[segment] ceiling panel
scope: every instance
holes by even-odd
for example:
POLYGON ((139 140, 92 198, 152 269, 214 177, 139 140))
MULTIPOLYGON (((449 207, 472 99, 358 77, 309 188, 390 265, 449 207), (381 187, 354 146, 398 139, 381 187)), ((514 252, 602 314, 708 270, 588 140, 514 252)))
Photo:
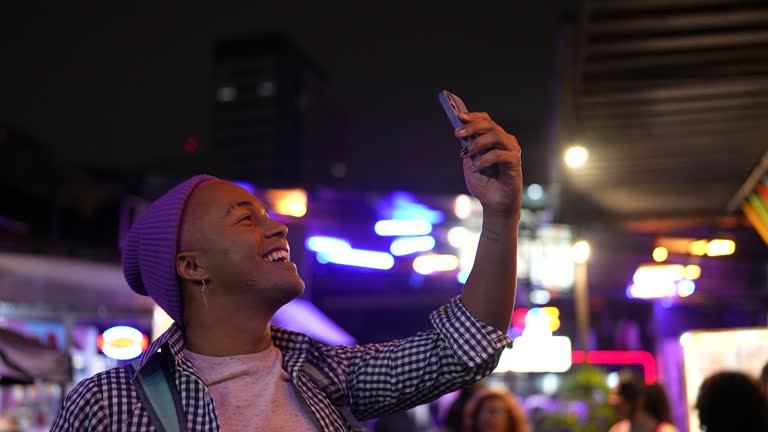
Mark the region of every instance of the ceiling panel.
POLYGON ((580 64, 573 106, 574 134, 590 151, 589 163, 584 169, 565 172, 568 184, 576 193, 573 199, 588 199, 613 216, 621 218, 642 216, 723 213, 727 203, 737 191, 768 147, 768 2, 697 0, 592 0, 587 5, 580 64))

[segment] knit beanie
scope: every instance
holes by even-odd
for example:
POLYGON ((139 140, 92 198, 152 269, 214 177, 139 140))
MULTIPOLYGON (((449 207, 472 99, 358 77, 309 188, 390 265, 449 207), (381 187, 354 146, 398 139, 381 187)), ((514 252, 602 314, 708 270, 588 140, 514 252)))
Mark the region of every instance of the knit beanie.
POLYGON ((130 288, 139 294, 151 297, 168 315, 178 323, 182 323, 182 299, 181 288, 176 271, 176 259, 181 220, 187 200, 196 187, 202 183, 219 179, 209 175, 197 175, 181 183, 156 200, 134 224, 129 232, 123 249, 122 262, 123 273, 130 288))

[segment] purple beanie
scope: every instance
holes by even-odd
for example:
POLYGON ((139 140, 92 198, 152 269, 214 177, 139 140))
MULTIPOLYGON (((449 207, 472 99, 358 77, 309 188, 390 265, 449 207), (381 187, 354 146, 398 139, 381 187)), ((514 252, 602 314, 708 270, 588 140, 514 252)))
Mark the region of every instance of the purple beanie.
POLYGON ((128 234, 123 250, 122 261, 123 273, 131 289, 140 294, 149 296, 175 321, 181 324, 183 301, 176 271, 176 259, 181 219, 188 198, 196 187, 204 182, 218 180, 217 178, 209 175, 197 175, 181 183, 156 200, 134 224, 128 234))

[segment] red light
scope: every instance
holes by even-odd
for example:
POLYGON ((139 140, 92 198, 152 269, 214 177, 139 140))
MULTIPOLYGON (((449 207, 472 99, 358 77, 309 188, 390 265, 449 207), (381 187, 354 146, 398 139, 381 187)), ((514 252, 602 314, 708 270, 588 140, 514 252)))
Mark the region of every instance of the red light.
POLYGON ((528 308, 518 308, 513 311, 512 317, 512 326, 521 330, 525 328, 525 318, 529 310, 528 308))
MULTIPOLYGON (((655 359, 651 353, 646 351, 589 351, 586 356, 586 362, 590 364, 595 364, 642 365, 644 372, 644 376, 646 384, 650 384, 656 381, 657 377, 657 368, 655 359)), ((572 364, 578 364, 583 363, 585 359, 585 355, 584 351, 572 351, 572 364)))
POLYGON ((192 153, 198 150, 199 144, 197 139, 193 137, 188 137, 184 142, 184 151, 187 153, 192 153))

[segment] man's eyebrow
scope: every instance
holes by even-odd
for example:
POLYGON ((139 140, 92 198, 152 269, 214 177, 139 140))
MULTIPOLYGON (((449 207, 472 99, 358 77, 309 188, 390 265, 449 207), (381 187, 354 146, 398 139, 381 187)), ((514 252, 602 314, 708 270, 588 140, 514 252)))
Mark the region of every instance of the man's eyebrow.
MULTIPOLYGON (((240 201, 229 206, 225 214, 225 218, 229 216, 233 210, 244 207, 253 208, 257 207, 255 203, 251 201, 240 201)), ((257 206, 266 214, 268 214, 268 209, 263 205, 257 206)))
POLYGON ((229 206, 225 214, 225 217, 229 216, 234 209, 245 207, 254 207, 254 204, 250 201, 239 201, 229 206))

